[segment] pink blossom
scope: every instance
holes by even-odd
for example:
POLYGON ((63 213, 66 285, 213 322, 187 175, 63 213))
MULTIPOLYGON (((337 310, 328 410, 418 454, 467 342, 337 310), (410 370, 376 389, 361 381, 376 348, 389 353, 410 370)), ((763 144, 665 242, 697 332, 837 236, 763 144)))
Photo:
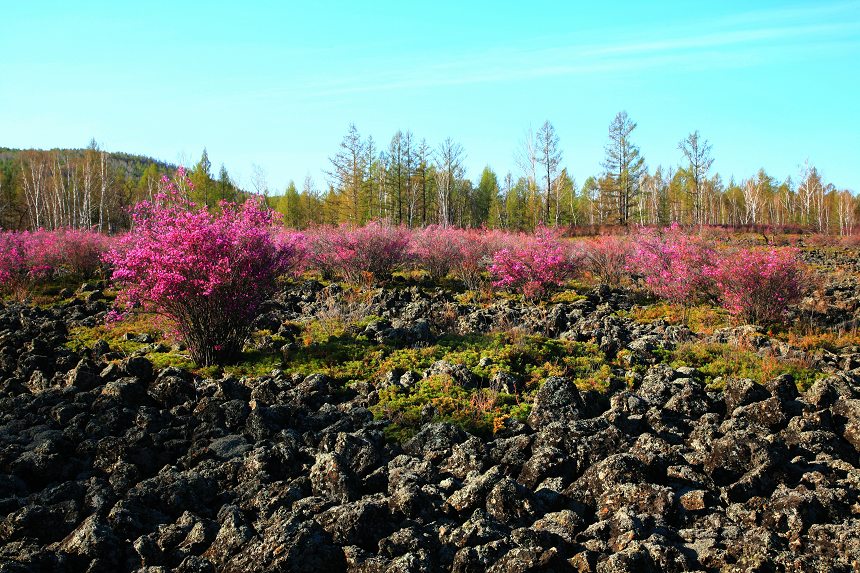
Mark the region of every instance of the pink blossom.
POLYGON ((518 291, 529 299, 535 298, 541 295, 551 286, 561 285, 565 279, 569 277, 575 268, 575 264, 560 241, 545 229, 539 229, 535 235, 530 237, 523 236, 516 246, 505 247, 496 252, 489 270, 496 278, 493 285, 518 291))
POLYGON ((716 284, 722 304, 732 314, 748 322, 766 324, 780 322, 784 317, 789 306, 800 301, 805 291, 805 271, 798 258, 796 249, 785 248, 781 249, 742 249, 727 253, 718 259, 709 272, 716 284))
POLYGON ((105 257, 114 267, 112 278, 121 286, 117 301, 121 308, 141 307, 165 316, 173 321, 195 360, 201 364, 230 361, 240 353, 258 307, 276 289, 275 278, 281 273, 295 268, 298 251, 295 241, 287 244, 276 239, 273 215, 260 198, 252 198, 241 205, 223 202, 217 215, 198 208, 179 193, 166 190, 151 203, 143 200, 132 211, 133 228, 105 257))

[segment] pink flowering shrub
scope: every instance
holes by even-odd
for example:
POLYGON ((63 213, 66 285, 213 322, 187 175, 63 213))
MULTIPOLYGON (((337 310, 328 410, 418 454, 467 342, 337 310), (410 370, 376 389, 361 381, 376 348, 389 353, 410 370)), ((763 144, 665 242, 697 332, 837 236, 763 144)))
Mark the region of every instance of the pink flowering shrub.
POLYGON ((508 234, 499 232, 474 229, 460 231, 459 240, 460 256, 455 260, 451 271, 453 276, 464 284, 467 289, 475 291, 480 290, 486 283, 487 272, 496 252, 511 242, 508 234))
POLYGON ((310 253, 308 237, 302 232, 286 229, 278 229, 273 237, 276 247, 280 253, 283 265, 280 271, 286 275, 297 276, 304 271, 308 263, 310 253))
POLYGON ((628 266, 633 250, 632 244, 627 238, 614 235, 604 235, 585 241, 581 244, 584 268, 601 282, 609 285, 618 286, 628 273, 628 266))
POLYGON ((630 267, 643 277, 646 287, 654 294, 671 302, 687 307, 713 294, 713 281, 708 270, 713 266, 715 254, 713 250, 700 239, 684 232, 676 223, 661 233, 650 229, 640 231, 635 241, 635 246, 630 267))
POLYGON ((805 291, 805 272, 802 264, 798 258, 796 249, 784 248, 780 249, 743 249, 721 256, 709 273, 715 282, 722 305, 732 314, 749 323, 758 324, 768 324, 781 322, 789 305, 799 302, 805 291))
POLYGON ((433 225, 414 231, 410 245, 410 255, 417 266, 428 272, 432 280, 437 281, 449 275, 452 270, 464 257, 464 231, 456 228, 433 225))
POLYGON ((101 267, 101 257, 107 249, 109 238, 96 232, 68 229, 49 231, 41 229, 33 232, 25 231, 21 232, 9 231, 0 233, 0 291, 23 299, 35 285, 47 281, 59 274, 71 275, 79 279, 87 279, 93 277, 101 267))
POLYGON ((337 231, 334 227, 322 226, 313 226, 304 231, 305 241, 305 263, 306 267, 320 272, 323 279, 330 280, 336 278, 338 269, 337 260, 334 249, 334 237, 337 231))
POLYGON ((241 205, 223 202, 217 215, 196 207, 168 184, 166 193, 160 194, 153 203, 143 201, 132 210, 133 228, 105 257, 114 266, 113 278, 121 288, 117 300, 121 308, 127 311, 138 306, 166 317, 175 324, 177 332, 187 345, 194 361, 202 365, 231 362, 239 357, 259 305, 275 291, 275 278, 293 264, 291 251, 280 247, 274 237, 274 215, 256 197, 241 205))
POLYGON ((18 298, 22 298, 32 280, 27 261, 27 252, 21 234, 13 232, 1 232, 0 237, 0 291, 4 294, 11 294, 18 298))
POLYGON ((493 284, 498 287, 519 291, 525 298, 532 299, 541 296, 549 287, 561 285, 574 269, 568 253, 561 242, 545 229, 538 231, 535 236, 522 238, 517 246, 503 248, 494 254, 489 270, 496 278, 493 284))
POLYGON ((446 228, 435 226, 431 226, 413 233, 410 253, 417 267, 427 270, 433 280, 438 280, 451 274, 471 290, 478 290, 483 283, 486 272, 495 252, 501 249, 503 240, 505 244, 510 242, 508 234, 480 229, 462 229, 450 227, 446 228))
POLYGON ((103 266, 103 256, 109 248, 111 240, 108 236, 94 231, 71 229, 66 229, 55 232, 57 251, 54 256, 56 266, 68 274, 80 279, 88 279, 96 276, 103 266))
POLYGON ((337 227, 316 229, 311 240, 312 253, 311 257, 314 265, 323 272, 324 276, 328 273, 339 276, 349 282, 358 284, 367 280, 381 280, 389 277, 394 270, 407 261, 409 252, 410 234, 405 228, 392 226, 377 222, 372 222, 362 227, 351 227, 344 225, 337 227))

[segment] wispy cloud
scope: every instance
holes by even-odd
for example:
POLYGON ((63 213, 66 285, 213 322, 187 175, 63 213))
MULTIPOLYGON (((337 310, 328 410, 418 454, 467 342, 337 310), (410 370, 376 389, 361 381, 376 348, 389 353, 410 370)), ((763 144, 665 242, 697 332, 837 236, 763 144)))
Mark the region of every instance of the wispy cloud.
POLYGON ((752 11, 711 22, 701 22, 681 28, 640 30, 635 28, 616 35, 634 38, 625 42, 612 41, 592 43, 560 42, 535 48, 522 46, 494 47, 478 53, 449 54, 444 57, 435 56, 416 61, 385 59, 336 78, 306 78, 292 92, 256 90, 252 97, 283 98, 320 102, 341 99, 353 95, 495 83, 516 82, 568 76, 590 77, 605 74, 634 73, 658 69, 694 71, 747 67, 790 58, 821 57, 822 51, 856 49, 860 40, 860 2, 844 2, 811 6, 752 11))

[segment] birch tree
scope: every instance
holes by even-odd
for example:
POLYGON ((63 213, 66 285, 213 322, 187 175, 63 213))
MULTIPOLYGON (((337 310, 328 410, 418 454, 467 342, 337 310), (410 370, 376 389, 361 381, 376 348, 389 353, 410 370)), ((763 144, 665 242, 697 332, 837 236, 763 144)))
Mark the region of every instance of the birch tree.
POLYGON ((444 227, 448 227, 451 223, 452 207, 452 202, 456 187, 464 172, 462 163, 464 159, 464 153, 461 144, 455 143, 449 136, 439 146, 436 159, 436 176, 438 219, 439 224, 444 227))

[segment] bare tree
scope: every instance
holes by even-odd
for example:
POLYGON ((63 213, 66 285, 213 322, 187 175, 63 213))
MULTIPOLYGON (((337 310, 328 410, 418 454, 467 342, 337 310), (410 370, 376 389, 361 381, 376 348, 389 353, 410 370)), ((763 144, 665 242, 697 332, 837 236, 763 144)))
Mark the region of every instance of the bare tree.
POLYGON ((99 203, 99 219, 98 228, 101 233, 105 230, 106 215, 108 215, 106 208, 106 200, 109 184, 107 164, 107 154, 105 151, 101 151, 99 155, 100 192, 99 203))
POLYGON ((318 191, 315 186, 314 181, 309 172, 304 179, 302 190, 302 195, 305 199, 306 203, 305 210, 307 221, 316 223, 320 222, 318 210, 318 191))
POLYGON ((364 177, 367 188, 367 211, 369 219, 374 219, 374 198, 378 193, 378 213, 376 216, 383 218, 384 204, 383 199, 384 195, 381 189, 381 184, 377 189, 375 172, 379 167, 376 163, 377 161, 375 143, 371 134, 367 139, 364 146, 366 175, 364 177))
POLYGON ((527 181, 529 198, 528 202, 532 209, 532 224, 536 227, 539 221, 541 208, 537 188, 537 168, 538 162, 536 144, 536 137, 531 127, 526 132, 519 148, 515 156, 515 161, 524 173, 527 181))
POLYGON ((251 183, 254 188, 256 194, 266 196, 268 196, 269 190, 266 170, 261 166, 255 163, 252 163, 251 183))
POLYGON ((539 129, 536 136, 537 163, 542 167, 542 173, 545 185, 544 189, 545 195, 544 221, 548 222, 550 218, 550 208, 553 186, 562 157, 562 152, 559 147, 559 138, 552 125, 547 119, 539 129))
POLYGON ((856 203, 855 197, 846 189, 838 193, 838 210, 840 230, 840 234, 844 236, 852 235, 855 223, 856 203))
POLYGON ((47 192, 48 174, 49 169, 41 155, 35 152, 23 154, 21 163, 22 179, 30 224, 36 228, 40 228, 43 223, 44 198, 47 192))
POLYGON ((428 190, 428 181, 427 172, 431 159, 431 150, 425 139, 422 139, 416 151, 416 159, 417 163, 415 169, 420 182, 421 192, 421 222, 422 226, 427 224, 428 190))
POLYGON ((810 164, 808 158, 801 169, 800 176, 800 182, 797 190, 797 194, 805 224, 811 225, 818 220, 813 211, 817 203, 816 199, 819 195, 823 186, 820 175, 815 167, 810 164))
POLYGON ((707 174, 713 162, 711 155, 711 146, 707 140, 701 138, 698 129, 688 135, 686 139, 679 142, 679 147, 689 164, 689 174, 694 186, 690 189, 693 207, 693 222, 700 225, 704 224, 703 201, 704 182, 707 178, 707 174))
POLYGON ((756 178, 751 178, 744 182, 742 189, 745 207, 745 212, 744 223, 755 225, 759 222, 759 211, 761 200, 761 181, 756 178))
POLYGON ((417 207, 418 197, 417 188, 414 179, 416 165, 415 164, 416 156, 413 147, 413 134, 408 130, 402 134, 403 165, 405 173, 405 180, 406 212, 407 224, 410 228, 414 225, 417 207))

